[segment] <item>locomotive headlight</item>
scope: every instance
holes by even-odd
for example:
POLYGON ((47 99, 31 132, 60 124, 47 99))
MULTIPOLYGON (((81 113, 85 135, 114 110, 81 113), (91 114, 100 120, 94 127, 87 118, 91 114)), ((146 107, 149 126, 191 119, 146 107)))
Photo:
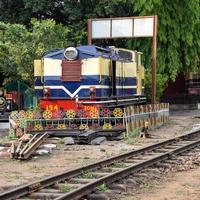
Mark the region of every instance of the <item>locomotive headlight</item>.
POLYGON ((64 52, 64 57, 69 60, 75 60, 76 59, 78 55, 78 50, 77 52, 76 48, 72 47, 68 47, 64 52))

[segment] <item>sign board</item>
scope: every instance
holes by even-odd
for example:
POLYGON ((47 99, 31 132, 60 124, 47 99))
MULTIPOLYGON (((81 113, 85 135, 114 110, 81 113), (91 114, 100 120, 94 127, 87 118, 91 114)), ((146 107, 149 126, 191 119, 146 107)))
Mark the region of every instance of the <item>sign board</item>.
POLYGON ((154 16, 150 16, 148 17, 139 17, 123 18, 119 18, 99 19, 92 19, 91 22, 91 38, 93 39, 108 38, 114 38, 137 37, 153 37, 153 30, 154 16))

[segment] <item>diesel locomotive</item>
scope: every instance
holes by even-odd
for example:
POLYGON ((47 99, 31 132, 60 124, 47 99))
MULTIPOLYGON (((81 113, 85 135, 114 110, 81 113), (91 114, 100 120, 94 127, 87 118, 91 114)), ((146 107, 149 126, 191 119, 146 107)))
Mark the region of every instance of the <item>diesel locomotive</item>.
POLYGON ((36 95, 39 99, 39 105, 42 109, 54 111, 55 110, 77 110, 82 109, 87 111, 98 110, 104 107, 122 107, 134 104, 145 103, 146 99, 144 93, 144 68, 141 62, 141 52, 113 47, 102 48, 94 45, 82 45, 84 46, 70 47, 61 50, 59 49, 52 50, 45 53, 42 59, 34 61, 35 91, 36 95))

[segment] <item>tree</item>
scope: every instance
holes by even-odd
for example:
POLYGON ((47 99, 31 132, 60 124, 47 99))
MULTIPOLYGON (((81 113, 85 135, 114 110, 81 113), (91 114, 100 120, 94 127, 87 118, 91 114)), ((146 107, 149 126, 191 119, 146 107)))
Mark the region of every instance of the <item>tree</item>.
MULTIPOLYGON (((134 10, 141 15, 158 15, 158 38, 157 61, 157 76, 158 87, 157 86, 158 93, 157 95, 159 98, 165 88, 166 88, 168 79, 174 81, 177 75, 181 71, 194 71, 197 67, 198 56, 200 53, 200 1, 198 0, 189 1, 185 0, 176 0, 172 1, 168 0, 152 0, 148 1, 144 0, 136 0, 134 10)), ((129 40, 128 45, 131 48, 135 48, 143 52, 144 63, 148 70, 149 76, 151 76, 151 39, 141 39, 137 40, 133 39, 134 40, 129 40)), ((146 86, 151 85, 151 78, 149 77, 147 79, 146 86)))
POLYGON ((56 24, 54 20, 47 20, 39 21, 34 18, 31 22, 31 31, 28 30, 24 25, 3 23, 2 21, 0 24, 0 28, 5 30, 0 32, 1 41, 0 39, 0 69, 5 76, 7 77, 7 81, 12 80, 20 79, 25 81, 32 85, 34 80, 33 73, 33 60, 36 59, 41 58, 44 52, 50 49, 59 48, 63 48, 71 41, 66 41, 66 37, 67 38, 70 31, 68 28, 60 24, 56 24))

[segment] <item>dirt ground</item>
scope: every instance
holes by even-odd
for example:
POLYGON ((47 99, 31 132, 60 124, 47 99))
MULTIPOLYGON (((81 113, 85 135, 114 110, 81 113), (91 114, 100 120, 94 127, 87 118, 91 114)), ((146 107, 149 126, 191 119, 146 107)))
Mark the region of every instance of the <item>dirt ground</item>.
POLYGON ((141 190, 138 195, 136 194, 122 198, 120 199, 125 200, 199 200, 200 198, 200 167, 198 167, 198 168, 183 172, 173 173, 171 173, 166 177, 160 181, 155 183, 154 182, 143 188, 141 190))
MULTIPOLYGON (((119 141, 107 141, 98 146, 86 145, 76 145, 66 146, 62 143, 58 143, 57 148, 53 150, 52 154, 45 156, 37 156, 28 161, 24 161, 12 160, 8 158, 0 158, 0 166, 1 171, 0 176, 0 191, 10 188, 12 188, 20 184, 29 182, 33 180, 39 179, 45 176, 54 174, 86 165, 93 162, 135 149, 176 136, 180 135, 191 129, 197 124, 200 124, 200 119, 194 116, 200 116, 200 111, 196 110, 192 111, 179 111, 170 113, 170 121, 161 127, 150 131, 152 138, 148 139, 142 139, 130 137, 127 139, 119 141)), ((167 178, 159 185, 147 190, 144 190, 142 194, 138 194, 130 197, 125 197, 124 200, 165 200, 193 200, 200 199, 200 166, 199 168, 188 172, 181 172, 167 178)))

